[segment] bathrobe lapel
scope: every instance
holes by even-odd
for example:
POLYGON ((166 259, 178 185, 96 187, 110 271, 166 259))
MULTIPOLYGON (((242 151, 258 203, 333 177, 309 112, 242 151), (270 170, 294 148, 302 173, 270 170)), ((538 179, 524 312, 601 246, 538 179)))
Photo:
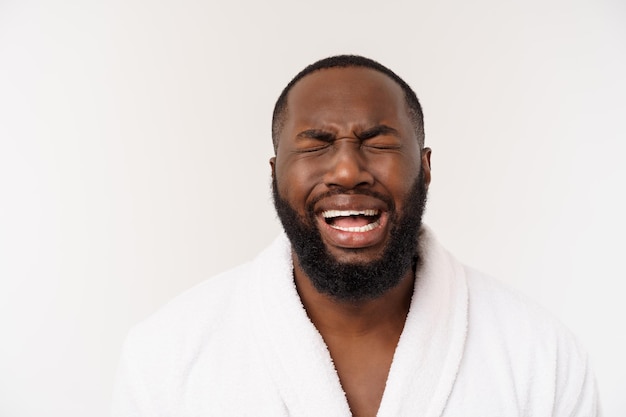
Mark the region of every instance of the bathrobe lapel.
POLYGON ((255 336, 266 362, 268 371, 282 398, 290 416, 333 417, 350 416, 350 411, 331 358, 323 339, 308 317, 297 293, 294 282, 290 248, 287 238, 283 236, 255 260, 253 282, 251 282, 250 301, 255 336))
POLYGON ((413 416, 428 417, 437 417, 442 415, 455 381, 462 357, 465 344, 468 319, 468 293, 465 272, 463 266, 438 244, 429 229, 424 227, 421 233, 420 248, 421 262, 416 275, 416 283, 407 320, 394 356, 383 398, 378 413, 379 417, 413 416))

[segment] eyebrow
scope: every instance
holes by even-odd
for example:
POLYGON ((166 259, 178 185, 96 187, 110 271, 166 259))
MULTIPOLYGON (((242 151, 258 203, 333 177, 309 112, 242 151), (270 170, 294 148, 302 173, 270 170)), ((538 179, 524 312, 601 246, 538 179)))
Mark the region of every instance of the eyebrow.
POLYGON ((389 126, 381 124, 365 130, 355 134, 356 137, 361 140, 365 140, 371 138, 381 135, 389 134, 395 136, 400 136, 397 130, 389 126))
MULTIPOLYGON (((381 135, 389 134, 395 136, 400 136, 397 130, 387 125, 381 124, 372 127, 358 133, 354 133, 355 137, 361 140, 365 140, 381 135)), ((304 139, 314 139, 329 142, 333 141, 336 137, 336 134, 320 129, 308 129, 297 134, 295 138, 304 139)))
POLYGON ((320 140, 326 142, 330 142, 335 139, 336 135, 333 133, 324 130, 316 129, 308 129, 297 134, 295 138, 304 139, 313 139, 320 140))

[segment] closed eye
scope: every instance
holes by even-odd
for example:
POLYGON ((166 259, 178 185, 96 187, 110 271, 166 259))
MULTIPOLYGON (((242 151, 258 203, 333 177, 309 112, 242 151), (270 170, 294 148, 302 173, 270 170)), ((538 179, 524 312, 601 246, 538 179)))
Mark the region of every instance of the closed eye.
POLYGON ((295 151, 295 152, 300 153, 311 153, 321 151, 326 149, 330 147, 332 143, 320 142, 316 142, 318 143, 314 143, 300 144, 295 151))
POLYGON ((386 140, 383 138, 377 138, 373 139, 364 141, 363 146, 379 150, 396 150, 401 148, 401 145, 395 140, 386 140))
POLYGON ((335 135, 327 131, 316 129, 310 129, 299 133, 296 137, 297 147, 296 152, 301 153, 308 153, 320 151, 329 148, 335 139, 335 135))
POLYGON ((400 138, 397 130, 391 127, 384 125, 378 125, 361 132, 357 136, 362 142, 363 146, 369 148, 382 150, 395 149, 400 149, 400 138))

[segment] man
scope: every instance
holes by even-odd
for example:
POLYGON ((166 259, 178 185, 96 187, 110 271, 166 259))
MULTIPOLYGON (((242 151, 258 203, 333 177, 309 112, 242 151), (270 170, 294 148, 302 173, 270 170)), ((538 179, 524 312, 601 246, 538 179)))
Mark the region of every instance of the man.
POLYGON ((301 71, 283 91, 275 107, 272 129, 275 156, 270 159, 275 207, 286 232, 252 262, 214 278, 183 294, 132 331, 126 343, 114 403, 114 416, 581 416, 597 416, 595 384, 585 356, 571 335, 541 310, 483 275, 460 264, 438 244, 431 231, 420 224, 430 181, 430 149, 424 147, 423 113, 413 90, 392 71, 371 60, 353 55, 323 59, 301 71))

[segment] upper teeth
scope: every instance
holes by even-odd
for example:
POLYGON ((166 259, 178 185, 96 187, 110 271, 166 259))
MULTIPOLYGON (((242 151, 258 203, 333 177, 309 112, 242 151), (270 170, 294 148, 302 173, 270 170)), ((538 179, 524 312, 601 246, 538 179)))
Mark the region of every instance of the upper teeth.
POLYGON ((353 210, 327 210, 322 213, 323 217, 326 218, 342 217, 362 215, 365 216, 374 216, 378 214, 378 210, 372 209, 368 209, 366 210, 359 210, 361 211, 353 210))

